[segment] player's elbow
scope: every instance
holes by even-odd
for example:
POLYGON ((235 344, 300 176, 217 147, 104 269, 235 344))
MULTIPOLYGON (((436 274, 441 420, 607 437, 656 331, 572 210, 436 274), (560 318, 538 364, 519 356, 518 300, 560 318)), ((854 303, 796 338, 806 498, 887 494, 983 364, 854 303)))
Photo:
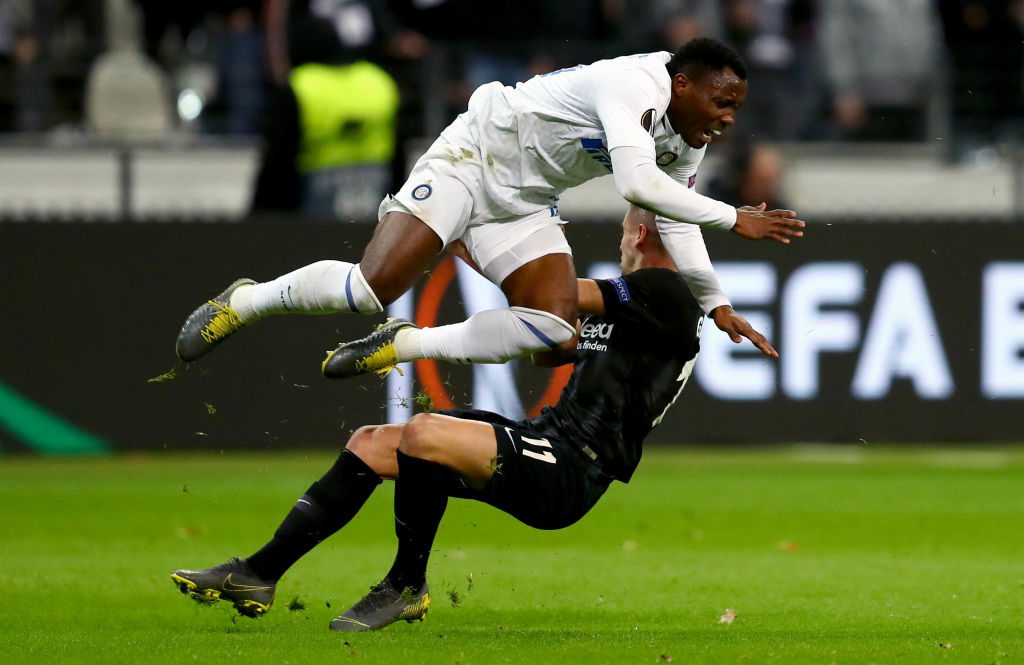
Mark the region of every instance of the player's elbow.
POLYGON ((636 206, 647 209, 652 209, 653 198, 661 185, 660 178, 663 174, 655 168, 651 169, 641 165, 633 168, 627 168, 614 171, 614 179, 616 187, 625 200, 636 206))
POLYGON ((645 190, 636 182, 632 180, 627 180, 619 184, 618 188, 623 198, 632 205, 646 208, 648 202, 645 190))
POLYGON ((656 179, 630 179, 623 182, 618 188, 623 198, 632 205, 650 211, 658 212, 662 207, 659 202, 659 196, 658 191, 662 184, 656 179))
POLYGON ((636 200, 642 197, 642 189, 640 185, 640 179, 636 177, 635 169, 624 169, 621 171, 613 171, 613 176, 615 185, 622 197, 631 203, 637 206, 636 200))

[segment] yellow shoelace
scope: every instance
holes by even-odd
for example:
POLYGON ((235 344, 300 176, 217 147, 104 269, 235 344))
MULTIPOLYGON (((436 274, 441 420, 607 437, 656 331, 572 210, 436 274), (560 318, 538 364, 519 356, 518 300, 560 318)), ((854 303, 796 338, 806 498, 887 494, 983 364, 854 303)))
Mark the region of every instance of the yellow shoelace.
POLYGON ((383 378, 387 376, 391 371, 396 370, 404 377, 404 373, 401 369, 397 367, 398 358, 394 345, 389 343, 377 349, 365 358, 357 361, 357 368, 361 371, 373 371, 383 378))
POLYGON ((211 300, 207 303, 219 310, 211 320, 208 325, 203 328, 200 333, 202 337, 206 342, 211 343, 230 334, 243 325, 242 321, 238 314, 229 306, 223 306, 218 303, 211 300))

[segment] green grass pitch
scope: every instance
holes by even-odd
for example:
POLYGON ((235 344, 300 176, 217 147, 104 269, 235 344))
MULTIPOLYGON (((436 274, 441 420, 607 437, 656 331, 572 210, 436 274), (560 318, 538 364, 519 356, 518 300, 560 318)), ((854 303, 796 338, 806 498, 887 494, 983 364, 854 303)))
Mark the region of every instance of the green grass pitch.
POLYGON ((389 568, 394 546, 390 483, 382 486, 354 522, 297 564, 282 580, 272 612, 256 621, 235 615, 229 605, 199 606, 177 591, 168 576, 176 567, 206 567, 259 548, 298 496, 334 461, 332 453, 244 454, 148 454, 86 459, 0 458, 0 663, 246 663, 529 663, 836 663, 1024 663, 1024 448, 903 448, 794 446, 765 449, 650 449, 630 486, 616 485, 581 523, 559 532, 534 531, 486 506, 453 500, 439 533, 428 575, 435 601, 425 623, 397 624, 380 633, 344 635, 327 631, 329 621, 367 591, 389 568), (733 623, 719 622, 728 609, 736 613, 733 623))

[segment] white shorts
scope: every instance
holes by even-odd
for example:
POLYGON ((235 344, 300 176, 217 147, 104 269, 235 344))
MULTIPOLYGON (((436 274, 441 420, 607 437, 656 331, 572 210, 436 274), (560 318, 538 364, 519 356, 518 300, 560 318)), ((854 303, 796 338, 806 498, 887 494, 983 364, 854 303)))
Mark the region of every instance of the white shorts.
MULTIPOLYGON (((563 222, 558 215, 557 205, 525 216, 511 217, 473 225, 459 224, 437 225, 438 216, 421 217, 417 210, 403 204, 399 197, 387 196, 379 207, 379 218, 394 210, 414 215, 429 226, 442 240, 445 246, 454 240, 461 238, 473 260, 491 282, 499 287, 506 277, 523 265, 548 254, 566 254, 571 256, 572 252, 562 228, 563 222)), ((446 221, 453 220, 452 214, 439 217, 446 221)), ((420 186, 435 189, 436 182, 420 186)), ((436 195, 435 191, 424 198, 432 198, 436 195)), ((430 208, 446 207, 441 204, 430 208)))
POLYGON ((459 116, 416 163, 406 181, 395 196, 385 198, 378 211, 379 220, 392 209, 415 215, 437 234, 445 246, 457 239, 462 239, 474 260, 488 278, 498 286, 512 272, 526 263, 547 254, 572 254, 561 227, 564 223, 553 204, 533 204, 521 201, 516 203, 517 212, 510 211, 507 205, 494 200, 483 182, 486 177, 472 129, 464 116, 459 116))

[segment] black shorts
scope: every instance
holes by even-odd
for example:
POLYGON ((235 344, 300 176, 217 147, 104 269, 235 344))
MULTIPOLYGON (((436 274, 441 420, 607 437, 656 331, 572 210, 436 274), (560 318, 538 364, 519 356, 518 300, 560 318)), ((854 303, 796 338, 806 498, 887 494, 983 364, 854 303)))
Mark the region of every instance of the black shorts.
POLYGON ((460 497, 478 500, 498 508, 530 526, 541 529, 560 529, 575 523, 593 507, 606 490, 610 480, 570 443, 544 436, 531 430, 527 422, 509 420, 497 414, 485 411, 456 409, 438 412, 452 417, 489 423, 493 425, 497 441, 497 458, 493 477, 485 487, 479 490, 469 489, 460 493, 460 497))

